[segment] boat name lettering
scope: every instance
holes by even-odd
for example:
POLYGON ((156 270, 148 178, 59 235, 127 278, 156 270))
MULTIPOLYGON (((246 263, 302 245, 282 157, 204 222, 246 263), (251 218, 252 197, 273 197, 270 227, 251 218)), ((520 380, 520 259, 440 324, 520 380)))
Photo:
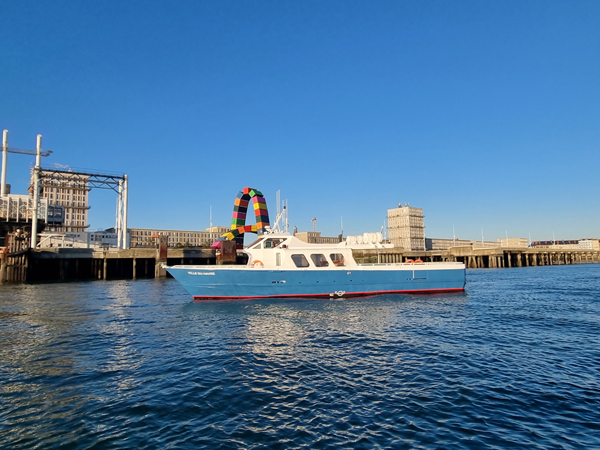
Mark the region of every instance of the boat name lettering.
POLYGON ((202 272, 192 271, 188 271, 188 274, 191 275, 215 275, 215 272, 202 272))

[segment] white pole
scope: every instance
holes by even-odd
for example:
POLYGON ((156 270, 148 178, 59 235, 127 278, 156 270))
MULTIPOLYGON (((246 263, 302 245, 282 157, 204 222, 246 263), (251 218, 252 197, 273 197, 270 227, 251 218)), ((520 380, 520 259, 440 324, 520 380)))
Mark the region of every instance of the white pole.
POLYGON ((2 166, 1 177, 0 184, 1 182, 0 192, 0 196, 5 197, 6 195, 6 178, 7 164, 8 142, 8 130, 4 129, 3 132, 3 138, 2 161, 2 166))
POLYGON ((115 205, 115 226, 114 228, 117 233, 120 225, 120 215, 119 211, 120 197, 120 192, 116 192, 118 193, 117 201, 115 205))
POLYGON ((34 183, 33 214, 32 229, 31 244, 31 248, 35 249, 37 245, 38 206, 39 198, 39 178, 41 162, 41 147, 42 135, 38 133, 37 137, 36 156, 36 164, 34 170, 34 183))
POLYGON ((128 176, 124 174, 123 204, 123 219, 122 223, 123 231, 123 249, 128 249, 129 247, 127 240, 127 229, 128 207, 128 176))
POLYGON ((122 247, 122 221, 123 189, 123 181, 119 181, 118 186, 118 194, 117 217, 117 221, 116 219, 117 225, 117 246, 120 250, 122 247))
POLYGON ((286 201, 282 201, 283 209, 283 220, 284 232, 288 233, 289 227, 289 219, 288 212, 289 214, 288 203, 288 199, 284 200, 286 201))
POLYGON ((280 206, 280 190, 277 190, 276 193, 276 217, 279 217, 281 211, 280 206))

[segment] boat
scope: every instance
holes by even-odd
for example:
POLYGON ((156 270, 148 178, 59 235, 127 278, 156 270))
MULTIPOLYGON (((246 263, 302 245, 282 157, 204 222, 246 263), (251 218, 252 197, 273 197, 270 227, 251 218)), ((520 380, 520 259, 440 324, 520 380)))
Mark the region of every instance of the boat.
POLYGON ((401 263, 357 263, 353 256, 353 250, 371 248, 385 249, 392 245, 379 242, 382 233, 365 233, 363 240, 349 239, 333 244, 323 244, 307 243, 288 233, 266 227, 259 239, 243 249, 248 261, 245 265, 230 264, 209 266, 203 265, 175 265, 164 267, 187 291, 196 300, 216 300, 290 297, 335 298, 384 294, 419 294, 463 291, 465 287, 465 264, 456 262, 427 262, 409 260, 401 263))

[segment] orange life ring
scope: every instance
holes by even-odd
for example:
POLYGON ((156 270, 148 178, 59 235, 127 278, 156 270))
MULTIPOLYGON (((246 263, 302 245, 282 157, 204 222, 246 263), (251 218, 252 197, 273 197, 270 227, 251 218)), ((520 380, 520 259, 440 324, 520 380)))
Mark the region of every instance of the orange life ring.
POLYGON ((404 262, 407 263, 414 263, 415 261, 411 259, 408 259, 404 262))
POLYGON ((255 267, 264 267, 264 265, 262 261, 258 260, 254 260, 253 262, 252 260, 252 266, 255 267))
POLYGON ((418 259, 414 261, 416 262, 414 263, 422 263, 424 262, 420 259, 418 259))

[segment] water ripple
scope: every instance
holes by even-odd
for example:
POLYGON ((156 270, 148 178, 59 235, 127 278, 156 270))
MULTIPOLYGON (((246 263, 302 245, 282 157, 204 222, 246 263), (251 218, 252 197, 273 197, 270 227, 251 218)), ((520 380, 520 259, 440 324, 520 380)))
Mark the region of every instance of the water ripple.
POLYGON ((176 282, 152 280, 6 286, 0 292, 0 447, 7 448, 161 449, 166 448, 264 449, 403 448, 600 448, 600 266, 580 266, 468 271, 468 290, 463 294, 424 296, 389 295, 359 299, 315 300, 299 299, 193 303, 176 282))

